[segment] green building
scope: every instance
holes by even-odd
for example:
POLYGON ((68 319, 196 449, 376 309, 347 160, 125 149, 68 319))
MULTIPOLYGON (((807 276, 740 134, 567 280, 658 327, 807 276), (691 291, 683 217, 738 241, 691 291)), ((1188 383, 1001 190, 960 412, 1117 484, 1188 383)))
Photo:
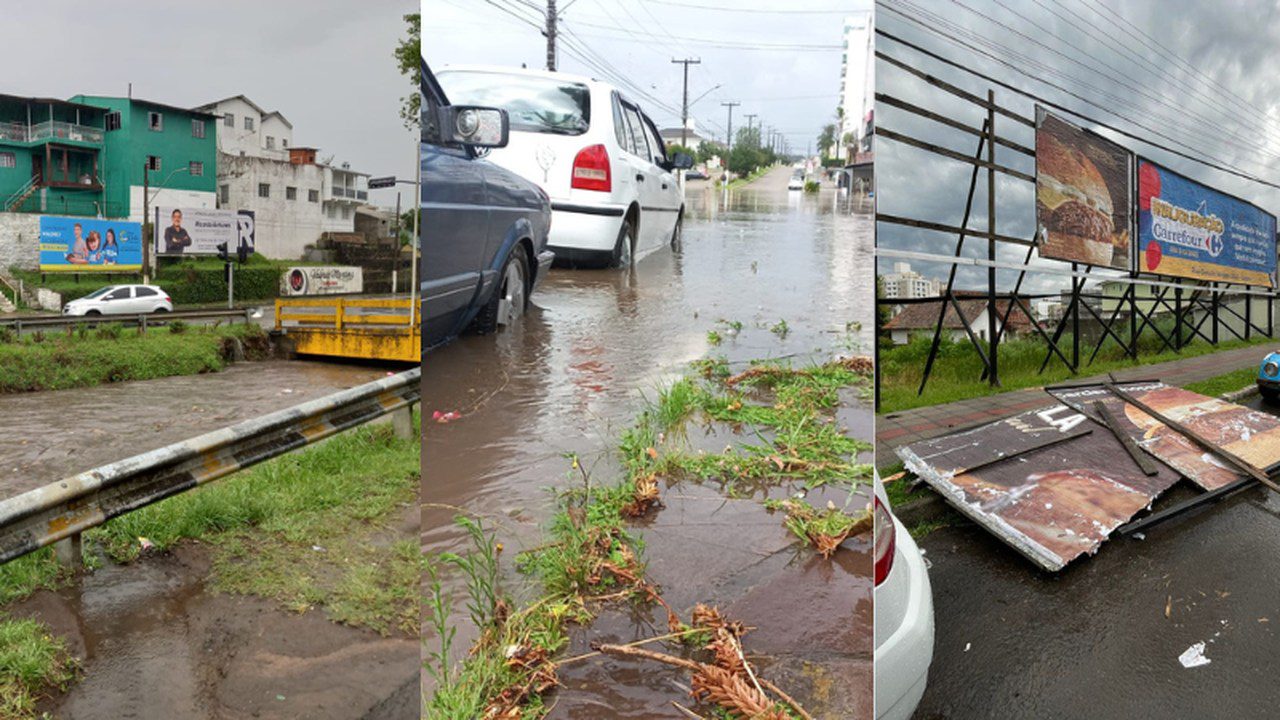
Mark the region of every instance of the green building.
POLYGON ((120 213, 107 215, 142 221, 144 176, 150 187, 150 205, 216 208, 217 172, 217 116, 210 113, 134 98, 78 95, 71 102, 104 109, 103 158, 100 172, 106 206, 120 213))
POLYGON ((39 212, 54 214, 118 217, 128 213, 125 205, 112 206, 108 203, 104 175, 106 148, 107 109, 93 105, 45 98, 34 98, 0 95, 0 212, 39 212))

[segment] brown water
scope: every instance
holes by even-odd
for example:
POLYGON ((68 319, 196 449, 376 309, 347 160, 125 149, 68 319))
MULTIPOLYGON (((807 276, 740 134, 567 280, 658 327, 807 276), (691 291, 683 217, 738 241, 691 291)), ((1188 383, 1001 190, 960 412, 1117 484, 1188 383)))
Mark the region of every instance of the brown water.
MULTIPOLYGON (((598 483, 616 479, 616 439, 663 383, 686 372, 691 361, 718 353, 739 364, 753 358, 786 357, 796 362, 871 351, 873 222, 870 202, 849 200, 830 189, 813 196, 785 190, 788 169, 778 170, 747 188, 725 194, 705 187, 688 192, 683 248, 665 249, 639 260, 630 271, 555 270, 532 296, 536 307, 511 331, 488 337, 466 337, 429 355, 424 364, 424 417, 435 411, 463 413, 463 418, 447 424, 424 424, 423 547, 427 553, 467 550, 465 537, 450 521, 459 509, 482 517, 508 549, 503 558, 541 542, 540 526, 553 509, 549 489, 570 483, 568 453, 577 453, 598 483), (725 336, 719 348, 708 344, 710 329, 725 336), (742 322, 736 335, 721 320, 742 322), (770 329, 785 319, 786 336, 770 329)), ((837 625, 857 627, 868 643, 847 651, 869 659, 869 555, 851 539, 854 557, 840 561, 824 582, 866 599, 867 623, 853 623, 842 609, 827 613, 837 625)), ((789 572, 807 578, 804 562, 774 548, 766 556, 788 555, 774 564, 758 607, 782 608, 789 600, 785 583, 772 583, 789 572)), ((849 408, 838 419, 860 437, 870 440, 870 411, 849 408)), ((674 567, 657 579, 669 588, 689 587, 691 569, 674 567)), ((782 543, 781 521, 752 504, 758 519, 782 543)), ((751 525, 721 529, 724 543, 732 544, 754 534, 751 525)), ((604 686, 587 680, 572 694, 587 703, 604 686)), ((454 600, 463 601, 461 579, 445 572, 445 585, 454 600)), ((455 641, 454 656, 462 655, 474 634, 463 625, 455 641)), ((722 597, 727 602, 742 601, 745 585, 722 597)), ((650 707, 655 695, 631 688, 645 698, 637 707, 650 707)), ((508 588, 520 588, 518 576, 508 572, 508 588)), ((673 511, 669 503, 656 522, 665 522, 673 511)), ((660 553, 647 554, 656 569, 660 553)))

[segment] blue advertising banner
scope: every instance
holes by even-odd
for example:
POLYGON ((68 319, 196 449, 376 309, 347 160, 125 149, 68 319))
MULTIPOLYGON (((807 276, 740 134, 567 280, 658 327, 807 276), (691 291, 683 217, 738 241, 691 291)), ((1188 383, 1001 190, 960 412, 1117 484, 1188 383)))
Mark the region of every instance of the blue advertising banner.
POLYGON ((1276 217, 1253 205, 1205 186, 1144 159, 1140 159, 1138 177, 1139 222, 1137 240, 1140 253, 1138 267, 1140 271, 1209 281, 1272 287, 1277 264, 1276 217))
POLYGON ((73 217, 40 216, 40 257, 39 264, 41 272, 113 272, 140 271, 142 263, 141 223, 73 217))

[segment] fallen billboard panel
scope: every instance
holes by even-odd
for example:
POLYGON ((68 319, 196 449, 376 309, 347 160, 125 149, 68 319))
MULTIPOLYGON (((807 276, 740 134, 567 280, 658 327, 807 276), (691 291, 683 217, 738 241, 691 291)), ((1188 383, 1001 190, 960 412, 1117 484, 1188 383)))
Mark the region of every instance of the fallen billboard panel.
POLYGON ((1123 270, 1130 270, 1131 182, 1133 155, 1119 144, 1079 128, 1037 107, 1036 140, 1036 194, 1037 246, 1042 257, 1123 270))
POLYGON ((1140 158, 1138 177, 1139 224, 1137 240, 1142 252, 1140 271, 1201 280, 1272 287, 1276 268, 1276 218, 1253 205, 1198 183, 1147 160, 1140 158))
MULTIPOLYGON (((1157 382, 1117 384, 1128 394, 1157 413, 1177 423, 1262 471, 1280 461, 1280 418, 1235 404, 1157 382)), ((1101 401, 1118 421, 1121 430, 1134 439, 1137 444, 1207 491, 1220 488, 1244 477, 1239 471, 1186 436, 1118 397, 1102 385, 1064 389, 1049 389, 1053 397, 1096 420, 1092 402, 1101 401)))
POLYGON ((907 445, 896 451, 909 470, 925 481, 957 509, 1045 570, 1058 571, 1080 556, 1094 553, 1110 533, 1180 479, 1177 473, 1162 464, 1155 475, 1146 475, 1112 433, 1084 414, 1066 405, 1059 404, 996 421, 973 429, 907 445), (1050 440, 1075 434, 1059 443, 1050 440))

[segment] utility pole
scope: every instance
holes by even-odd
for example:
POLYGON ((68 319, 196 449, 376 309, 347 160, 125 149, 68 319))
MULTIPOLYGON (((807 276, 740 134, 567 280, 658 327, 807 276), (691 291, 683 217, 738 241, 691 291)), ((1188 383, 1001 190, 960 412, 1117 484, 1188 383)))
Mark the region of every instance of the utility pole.
MULTIPOLYGON (((749 133, 752 128, 753 124, 752 122, 755 117, 758 117, 758 114, 744 114, 748 121, 748 129, 749 133)), ((761 142, 761 147, 763 144, 761 142)))
MULTIPOLYGON (((152 237, 157 229, 152 225, 150 233, 144 233, 142 248, 142 284, 150 284, 150 267, 151 257, 150 246, 153 241, 152 237)), ((149 160, 144 160, 143 222, 142 227, 147 228, 150 222, 149 211, 149 160)))
POLYGON ((700 59, 687 58, 682 60, 673 58, 671 62, 674 64, 683 64, 682 126, 681 147, 687 147, 688 109, 689 104, 688 99, 688 68, 690 64, 700 64, 700 59))
POLYGON ((724 179, 728 180, 728 160, 733 154, 733 108, 737 108, 742 102, 721 102, 721 105, 728 109, 728 132, 726 133, 728 142, 724 143, 725 150, 724 151, 724 179))
POLYGON ((557 30, 556 25, 558 18, 556 6, 556 0, 547 0, 546 23, 546 28, 545 32, 547 43, 547 65, 546 70, 555 72, 557 68, 556 47, 556 34, 557 30))

